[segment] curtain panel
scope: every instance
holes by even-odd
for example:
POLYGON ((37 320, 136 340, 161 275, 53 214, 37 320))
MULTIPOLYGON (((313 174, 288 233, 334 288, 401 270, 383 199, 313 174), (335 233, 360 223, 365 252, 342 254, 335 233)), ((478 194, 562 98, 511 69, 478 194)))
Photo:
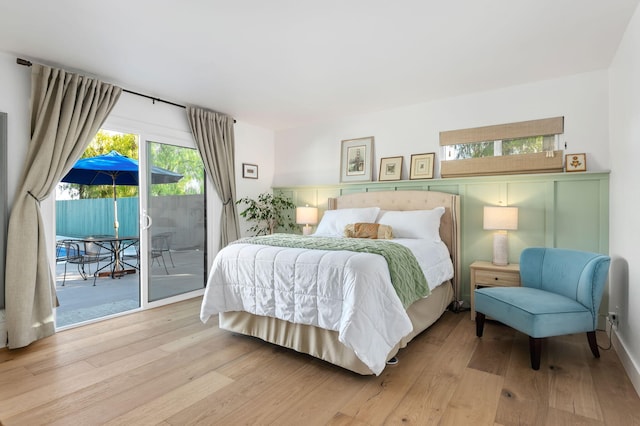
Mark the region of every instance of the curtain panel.
POLYGON ((53 309, 56 302, 55 281, 50 269, 48 255, 50 251, 46 241, 40 209, 40 202, 51 194, 60 180, 72 167, 100 128, 120 96, 121 88, 94 79, 34 63, 32 67, 31 112, 31 138, 18 191, 15 198, 9 222, 7 239, 6 284, 6 322, 9 348, 24 347, 36 340, 49 336, 55 332, 53 309))
POLYGON ((236 206, 235 160, 234 120, 229 116, 193 107, 186 107, 189 124, 195 141, 203 161, 206 172, 212 179, 217 193, 223 203, 223 207, 220 224, 220 249, 240 237, 239 222, 236 206))

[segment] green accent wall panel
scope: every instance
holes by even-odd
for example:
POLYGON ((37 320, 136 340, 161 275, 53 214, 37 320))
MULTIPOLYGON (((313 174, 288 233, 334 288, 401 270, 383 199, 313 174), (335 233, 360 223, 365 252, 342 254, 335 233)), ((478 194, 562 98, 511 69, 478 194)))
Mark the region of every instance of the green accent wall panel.
POLYGON ((597 252, 601 250, 601 240, 595 237, 601 235, 600 227, 605 225, 600 220, 602 214, 600 206, 602 202, 600 190, 600 182, 596 180, 586 180, 578 182, 556 182, 555 201, 556 202, 555 215, 556 237, 555 246, 597 252))
MULTIPOLYGON (((608 254, 609 225, 609 172, 587 172, 583 173, 557 173, 526 175, 513 175, 439 179, 418 181, 376 182, 331 185, 279 187, 273 189, 290 195, 295 204, 301 206, 307 204, 319 207, 321 215, 327 207, 328 198, 358 192, 396 190, 428 190, 458 194, 461 198, 461 295, 468 308, 469 294, 469 265, 476 260, 492 260, 492 232, 483 230, 483 206, 488 205, 506 205, 519 207, 518 231, 509 231, 509 258, 512 263, 517 263, 521 252, 525 247, 536 246, 574 248, 608 254)), ((606 292, 601 305, 606 306, 606 292)))
POLYGON ((517 206, 519 215, 518 219, 518 230, 509 232, 510 254, 510 258, 514 263, 518 261, 519 254, 526 246, 547 246, 547 229, 549 224, 546 212, 553 209, 547 199, 547 184, 544 182, 515 182, 507 185, 508 197, 508 205, 517 206))

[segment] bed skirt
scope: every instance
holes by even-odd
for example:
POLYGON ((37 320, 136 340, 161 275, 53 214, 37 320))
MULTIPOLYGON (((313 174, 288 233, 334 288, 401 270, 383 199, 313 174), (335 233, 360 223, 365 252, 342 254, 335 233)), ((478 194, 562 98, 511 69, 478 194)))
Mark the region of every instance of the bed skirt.
MULTIPOLYGON (((374 374, 351 350, 338 341, 338 332, 318 328, 310 325, 296 324, 270 317, 263 317, 244 312, 228 312, 219 314, 219 327, 228 331, 256 337, 268 342, 307 354, 363 375, 369 375, 374 374)), ((450 282, 446 282, 434 289, 429 296, 412 304, 407 310, 413 325, 413 331, 402 339, 390 352, 387 359, 391 358, 412 339, 431 325, 442 315, 454 298, 453 288, 450 282)))

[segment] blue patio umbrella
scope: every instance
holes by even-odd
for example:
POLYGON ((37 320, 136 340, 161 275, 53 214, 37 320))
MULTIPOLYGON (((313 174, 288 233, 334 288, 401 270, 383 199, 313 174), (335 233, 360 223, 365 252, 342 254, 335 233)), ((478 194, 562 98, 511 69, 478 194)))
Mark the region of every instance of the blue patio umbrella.
MULTIPOLYGON (((113 189, 114 209, 114 223, 115 237, 118 237, 117 201, 116 190, 116 185, 135 186, 139 184, 138 174, 139 170, 139 165, 137 160, 125 156, 114 150, 106 154, 85 158, 78 160, 70 171, 62 178, 62 182, 86 185, 112 185, 113 189)), ((184 175, 159 167, 153 166, 151 169, 151 184, 165 184, 178 182, 184 175)))

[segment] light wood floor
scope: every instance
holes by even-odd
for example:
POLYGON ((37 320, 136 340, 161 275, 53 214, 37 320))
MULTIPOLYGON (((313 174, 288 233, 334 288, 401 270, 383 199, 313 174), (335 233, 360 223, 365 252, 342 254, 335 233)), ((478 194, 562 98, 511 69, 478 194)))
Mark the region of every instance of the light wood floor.
MULTIPOLYGON (((543 348, 542 367, 537 373, 529 368, 528 339, 506 327, 489 321, 482 339, 475 338, 475 325, 466 314, 445 313, 439 321, 400 352, 398 365, 387 367, 381 376, 362 377, 312 358, 253 339, 218 330, 216 323, 204 325, 198 320, 199 303, 198 299, 61 332, 19 351, 0 350, 0 419, 4 425, 90 425, 94 424, 229 425, 255 424, 302 425, 329 424, 333 425, 406 424, 495 425, 535 424, 640 425, 640 402, 614 351, 602 351, 600 360, 592 358, 584 335, 549 339, 543 348)), ((609 344, 605 333, 597 333, 601 347, 609 344)))

